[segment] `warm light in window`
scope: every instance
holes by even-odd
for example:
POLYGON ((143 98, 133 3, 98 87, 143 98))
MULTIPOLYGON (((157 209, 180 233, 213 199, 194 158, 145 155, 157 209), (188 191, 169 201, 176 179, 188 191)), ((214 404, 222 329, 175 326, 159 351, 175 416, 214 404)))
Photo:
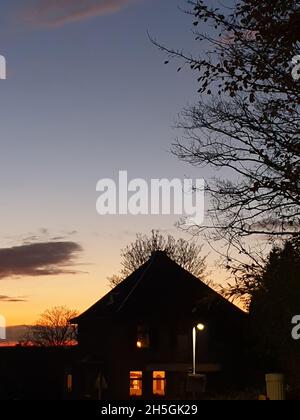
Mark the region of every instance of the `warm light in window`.
POLYGON ((67 390, 68 392, 72 392, 73 386, 73 378, 72 374, 68 374, 67 377, 67 390))
POLYGON ((138 326, 137 331, 137 340, 136 344, 139 349, 144 349, 149 348, 150 340, 149 335, 149 331, 147 327, 143 326, 138 326))
POLYGON ((166 380, 166 375, 165 371, 154 371, 153 374, 153 395, 160 396, 165 396, 166 380))
POLYGON ((138 397, 142 396, 142 375, 143 375, 141 371, 131 371, 130 374, 130 396, 134 397, 138 397))

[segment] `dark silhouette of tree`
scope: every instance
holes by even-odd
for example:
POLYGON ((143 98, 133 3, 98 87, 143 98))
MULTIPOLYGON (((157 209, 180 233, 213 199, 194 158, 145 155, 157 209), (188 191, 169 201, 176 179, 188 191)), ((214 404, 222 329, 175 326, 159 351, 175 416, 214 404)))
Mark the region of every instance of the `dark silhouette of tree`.
POLYGON ((217 8, 210 6, 208 1, 187 1, 191 7, 188 11, 194 18, 194 35, 199 44, 200 56, 193 56, 181 51, 167 48, 152 40, 171 60, 179 59, 181 63, 179 70, 183 67, 189 68, 198 78, 200 97, 198 103, 185 109, 178 124, 185 136, 174 145, 173 151, 180 159, 200 167, 209 166, 226 174, 207 183, 206 190, 211 202, 206 225, 195 227, 210 240, 221 240, 225 245, 225 266, 238 278, 252 282, 254 266, 259 271, 264 265, 256 246, 260 238, 271 239, 286 238, 300 233, 300 116, 299 112, 300 98, 300 82, 292 78, 293 58, 299 52, 300 28, 300 5, 298 0, 241 0, 232 9, 223 7, 217 8))
POLYGON ((282 369, 288 376, 288 380, 294 383, 295 377, 298 376, 295 382, 299 382, 299 363, 300 341, 295 341, 292 337, 292 320, 294 316, 300 314, 300 239, 296 238, 286 242, 282 248, 276 246, 272 251, 267 262, 266 267, 253 285, 250 308, 250 318, 252 323, 255 340, 258 344, 257 351, 261 356, 273 364, 273 368, 282 369))
POLYGON ((202 256, 202 246, 197 245, 193 242, 182 239, 177 240, 171 235, 164 236, 159 230, 152 230, 151 235, 147 235, 137 234, 136 240, 121 251, 122 263, 122 267, 121 274, 108 278, 110 285, 113 288, 142 265, 150 258, 152 253, 156 251, 164 251, 168 256, 182 267, 198 278, 205 279, 206 263, 206 256, 202 256))
POLYGON ((124 277, 121 275, 113 275, 107 278, 109 282, 109 286, 111 287, 112 290, 114 288, 119 284, 125 279, 125 275, 124 277))
POLYGON ((35 325, 28 327, 28 330, 20 344, 25 345, 30 345, 44 347, 53 347, 68 346, 76 344, 77 334, 76 326, 70 324, 69 321, 77 316, 78 312, 70 309, 64 306, 59 306, 46 310, 40 317, 35 325))

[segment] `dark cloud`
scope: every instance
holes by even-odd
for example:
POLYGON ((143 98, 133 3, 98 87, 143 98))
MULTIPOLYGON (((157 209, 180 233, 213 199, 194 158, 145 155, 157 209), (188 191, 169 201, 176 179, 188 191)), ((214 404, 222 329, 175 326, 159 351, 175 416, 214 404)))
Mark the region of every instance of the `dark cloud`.
POLYGON ((61 26, 67 23, 76 22, 98 16, 116 13, 134 1, 135 0, 54 0, 36 0, 28 4, 26 11, 26 19, 30 21, 35 25, 49 26, 50 27, 61 26))
POLYGON ((0 279, 18 276, 41 276, 65 274, 75 274, 78 272, 69 268, 74 264, 74 260, 82 249, 79 244, 72 242, 43 242, 41 243, 34 243, 0 249, 0 279))

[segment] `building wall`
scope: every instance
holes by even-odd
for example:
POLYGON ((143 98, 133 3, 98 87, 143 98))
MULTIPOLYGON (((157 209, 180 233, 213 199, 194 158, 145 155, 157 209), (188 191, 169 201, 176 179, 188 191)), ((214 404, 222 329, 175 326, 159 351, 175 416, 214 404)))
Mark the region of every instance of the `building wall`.
MULTIPOLYGON (((129 399, 130 371, 143 371, 143 398, 152 400, 152 370, 162 370, 166 372, 166 398, 177 399, 188 397, 187 390, 188 373, 192 367, 192 327, 195 323, 194 319, 178 317, 157 316, 149 318, 109 319, 81 324, 79 330, 79 336, 80 348, 83 354, 88 354, 103 365, 102 372, 107 383, 107 389, 101 394, 110 399, 129 399), (141 349, 137 348, 137 332, 140 325, 148 327, 150 338, 149 348, 141 349)), ((197 348, 196 357, 199 372, 207 375, 208 380, 207 389, 212 391, 233 388, 240 386, 243 378, 241 378, 243 359, 243 338, 242 323, 234 316, 227 316, 225 321, 217 318, 205 319, 206 327, 205 331, 197 333, 197 348)))

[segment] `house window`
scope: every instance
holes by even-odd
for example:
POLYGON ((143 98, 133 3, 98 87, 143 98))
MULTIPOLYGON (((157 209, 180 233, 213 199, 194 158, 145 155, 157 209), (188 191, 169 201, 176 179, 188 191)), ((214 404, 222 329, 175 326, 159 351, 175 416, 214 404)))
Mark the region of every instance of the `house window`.
POLYGON ((149 348, 150 342, 149 334, 149 330, 147 328, 139 326, 137 330, 137 339, 136 344, 137 348, 142 349, 149 348))
POLYGON ((142 396, 142 379, 143 373, 140 371, 131 371, 130 374, 130 396, 133 397, 138 397, 142 396))
POLYGON ((153 374, 153 395, 158 396, 165 396, 166 384, 166 375, 165 371, 154 371, 153 374))
POLYGON ((70 394, 72 392, 73 388, 73 376, 72 374, 68 374, 67 377, 67 390, 70 394))

